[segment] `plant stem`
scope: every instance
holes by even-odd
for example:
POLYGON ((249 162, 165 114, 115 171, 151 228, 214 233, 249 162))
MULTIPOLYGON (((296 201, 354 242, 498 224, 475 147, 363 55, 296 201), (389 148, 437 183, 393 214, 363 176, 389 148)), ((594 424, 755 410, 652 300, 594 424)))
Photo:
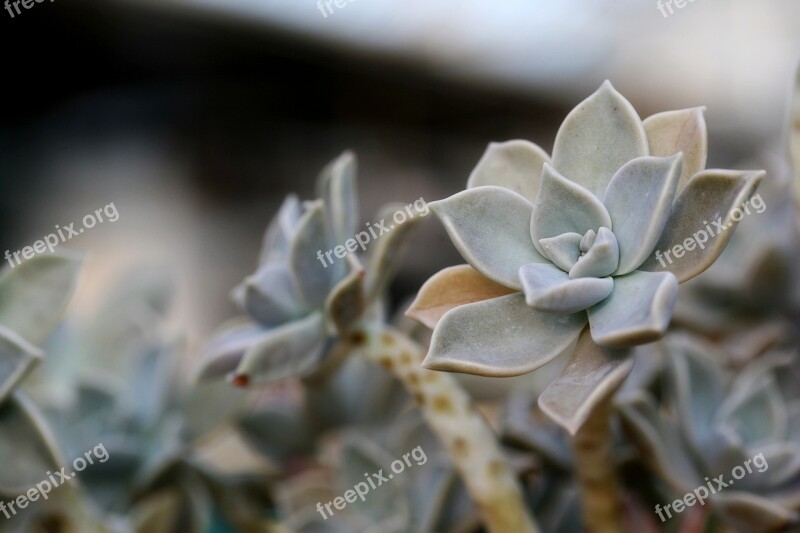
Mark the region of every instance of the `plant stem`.
POLYGON ((621 532, 621 501, 615 471, 615 464, 612 452, 612 434, 611 429, 612 397, 609 397, 595 409, 584 425, 572 439, 576 469, 580 484, 583 513, 584 530, 595 533, 612 533, 621 532))
POLYGON ((525 505, 520 486, 502 453, 495 434, 478 411, 471 398, 452 375, 429 370, 420 366, 425 354, 421 346, 398 331, 381 324, 362 324, 354 330, 350 341, 369 359, 379 363, 395 375, 418 404, 428 425, 443 443, 481 514, 485 525, 491 533, 534 533, 540 531, 525 505))

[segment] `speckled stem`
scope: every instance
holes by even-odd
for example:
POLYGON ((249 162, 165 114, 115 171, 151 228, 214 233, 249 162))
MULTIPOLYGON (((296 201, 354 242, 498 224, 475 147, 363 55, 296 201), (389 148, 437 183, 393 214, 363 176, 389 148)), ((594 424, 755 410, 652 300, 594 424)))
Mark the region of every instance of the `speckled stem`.
POLYGON ((521 489, 498 444, 496 436, 470 398, 453 376, 425 369, 420 365, 425 355, 422 347, 398 331, 379 324, 359 326, 353 333, 352 341, 367 358, 377 362, 392 372, 402 383, 421 409, 426 422, 443 443, 481 514, 485 525, 491 533, 522 533, 539 531, 524 503, 521 489))
POLYGON ((614 466, 615 464, 612 452, 612 435, 610 422, 612 410, 612 401, 610 397, 596 408, 585 424, 572 439, 577 474, 580 482, 584 530, 593 533, 621 533, 622 529, 620 512, 621 504, 614 466))

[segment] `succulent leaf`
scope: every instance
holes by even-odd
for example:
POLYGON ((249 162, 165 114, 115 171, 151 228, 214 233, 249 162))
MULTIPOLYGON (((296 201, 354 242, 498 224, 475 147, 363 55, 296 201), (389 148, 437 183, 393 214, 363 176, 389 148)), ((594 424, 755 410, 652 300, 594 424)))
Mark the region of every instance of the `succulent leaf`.
POLYGON ((31 369, 43 359, 44 352, 31 344, 14 332, 4 326, 0 326, 0 405, 2 403, 31 369))
POLYGON ((233 291, 234 298, 243 310, 264 326, 273 326, 296 318, 302 314, 301 302, 291 273, 286 263, 275 261, 271 261, 260 266, 256 273, 249 277, 233 291))
POLYGON ((428 204, 434 213, 440 218, 454 244, 466 261, 479 272, 490 279, 507 287, 522 290, 517 271, 522 265, 530 263, 548 263, 547 259, 541 256, 532 243, 528 229, 533 209, 533 205, 520 195, 504 188, 492 186, 483 186, 465 190, 446 199, 428 204))
POLYGON ((347 151, 330 163, 321 171, 317 185, 318 198, 323 200, 327 208, 326 216, 332 229, 331 237, 335 243, 342 243, 355 234, 358 218, 358 209, 356 193, 357 189, 356 182, 357 164, 355 154, 347 151))
POLYGON ((648 140, 650 155, 660 157, 670 157, 682 151, 684 157, 682 169, 677 186, 677 190, 681 189, 691 177, 705 169, 707 154, 707 129, 704 115, 705 107, 670 111, 654 114, 643 121, 648 140))
POLYGON ((554 313, 569 314, 584 310, 603 300, 611 294, 615 285, 611 278, 586 278, 570 279, 570 275, 551 265, 533 263, 520 267, 520 278, 524 291, 527 305, 537 310, 554 313))
POLYGON ((298 223, 297 230, 290 244, 289 257, 289 266, 302 301, 307 309, 318 307, 324 302, 325 297, 335 281, 334 277, 335 273, 334 268, 327 268, 318 259, 317 254, 321 251, 328 250, 330 238, 325 219, 325 204, 319 200, 310 204, 298 223))
POLYGON ((57 324, 72 294, 82 262, 82 257, 74 253, 58 252, 50 255, 38 255, 13 268, 5 268, 0 276, 0 323, 12 330, 28 341, 35 344, 44 340, 57 324))
MULTIPOLYGON (((612 228, 611 219, 606 209, 597 197, 588 190, 563 176, 550 165, 545 165, 540 189, 530 219, 530 235, 538 251, 545 254, 541 241, 567 233, 576 233, 582 236, 590 230, 596 230, 602 227, 612 228)), ((509 220, 507 224, 513 223, 509 220)))
POLYGON ((412 318, 433 329, 445 313, 454 308, 465 304, 482 301, 517 292, 487 278, 468 265, 458 265, 443 269, 426 281, 419 291, 414 301, 406 312, 406 316, 412 318))
POLYGON ((735 223, 731 212, 741 207, 753 194, 764 176, 764 172, 745 172, 718 170, 707 170, 693 177, 679 193, 673 205, 672 211, 653 254, 640 266, 639 270, 654 272, 672 271, 682 283, 702 273, 716 260, 733 234, 735 223), (679 245, 685 247, 686 253, 676 257, 670 263, 661 256, 679 245), (699 244, 701 232, 706 235, 706 243, 699 244), (690 245, 690 241, 695 243, 699 249, 690 245), (714 234, 708 234, 709 227, 714 234))
POLYGON ((619 246, 619 263, 614 275, 622 275, 632 272, 650 256, 663 231, 671 211, 673 199, 681 172, 681 155, 668 158, 652 157, 638 158, 627 163, 613 177, 602 201, 609 212, 619 246))
POLYGON ((264 235, 260 254, 259 263, 263 264, 269 261, 285 261, 288 257, 290 243, 296 227, 302 215, 302 208, 298 197, 291 193, 284 200, 277 214, 270 223, 264 235))
POLYGON ((247 348, 235 372, 234 382, 243 378, 248 382, 266 383, 301 375, 311 370, 321 359, 324 354, 325 341, 327 336, 322 312, 316 311, 302 319, 287 323, 264 333, 258 340, 247 348))
POLYGON ((546 257, 562 270, 568 273, 578 260, 581 254, 580 244, 585 237, 577 233, 569 232, 551 238, 541 239, 539 243, 546 257))
POLYGON ((645 272, 635 271, 631 274, 614 278, 614 289, 610 296, 595 306, 588 309, 588 314, 592 337, 597 344, 607 347, 622 347, 651 342, 663 336, 668 326, 678 293, 678 281, 670 272, 645 272))
POLYGON ((518 193, 529 201, 534 202, 537 196, 544 164, 551 161, 549 155, 537 145, 525 140, 513 140, 500 143, 490 143, 482 157, 468 179, 467 189, 487 185, 503 187, 518 193))
POLYGON ((585 314, 561 315, 537 311, 526 305, 524 294, 519 293, 478 302, 467 304, 454 308, 443 316, 434 331, 430 350, 422 366, 430 369, 500 377, 518 375, 529 372, 547 363, 571 346, 578 336, 586 321, 585 314))
POLYGON ((649 154, 647 137, 640 118, 631 104, 606 80, 599 89, 570 112, 562 124, 557 134, 553 151, 553 165, 560 173, 589 190, 599 198, 603 197, 608 183, 617 170, 630 160, 649 154))
POLYGON ((603 278, 612 274, 616 269, 619 262, 620 252, 618 243, 614 233, 606 227, 600 227, 592 241, 592 245, 584 255, 582 255, 569 271, 569 276, 572 279, 590 278, 603 278))
POLYGON ((604 403, 618 390, 633 367, 633 359, 627 349, 616 350, 599 347, 592 339, 587 329, 583 331, 577 343, 569 361, 559 377, 552 382, 539 397, 539 406, 547 415, 573 435, 581 428, 597 407, 604 403))

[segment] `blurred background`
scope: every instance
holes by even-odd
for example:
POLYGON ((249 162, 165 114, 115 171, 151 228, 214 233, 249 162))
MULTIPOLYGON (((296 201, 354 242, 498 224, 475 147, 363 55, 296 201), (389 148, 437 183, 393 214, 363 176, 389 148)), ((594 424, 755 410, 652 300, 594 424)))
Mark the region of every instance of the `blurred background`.
MULTIPOLYGON (((346 148, 358 152, 362 222, 375 221, 375 209, 386 201, 436 200, 459 191, 489 142, 524 137, 551 151, 557 127, 567 112, 608 78, 644 116, 670 109, 706 105, 710 136, 709 167, 730 166, 782 141, 789 93, 800 56, 800 4, 795 0, 695 0, 662 13, 655 0, 502 0, 338 0, 343 7, 314 0, 45 0, 14 16, 1 10, 3 91, 0 131, 0 251, 21 249, 47 234, 113 202, 120 216, 70 240, 66 246, 88 252, 86 270, 72 307, 76 313, 88 313, 124 272, 138 265, 155 265, 171 271, 179 283, 176 321, 195 354, 219 321, 235 313, 227 292, 255 268, 262 233, 284 195, 292 190, 310 199, 318 169, 346 148)), ((461 261, 441 228, 432 219, 426 223, 408 256, 394 295, 409 295, 438 268, 461 261)))

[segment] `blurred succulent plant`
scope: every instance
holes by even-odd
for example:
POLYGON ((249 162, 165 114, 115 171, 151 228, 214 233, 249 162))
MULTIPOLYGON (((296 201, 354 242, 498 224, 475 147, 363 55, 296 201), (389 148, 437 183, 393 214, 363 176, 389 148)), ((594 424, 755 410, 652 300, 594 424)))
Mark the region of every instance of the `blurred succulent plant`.
POLYGON ((124 277, 126 282, 113 291, 85 327, 76 324, 60 330, 49 347, 53 363, 32 376, 30 390, 48 420, 61 452, 67 457, 79 457, 102 442, 109 460, 95 463, 76 479, 109 521, 114 522, 139 530, 155 527, 159 531, 206 531, 219 517, 242 528, 261 522, 267 502, 263 487, 269 484, 257 471, 250 474, 258 483, 222 474, 200 457, 200 441, 220 427, 231 423, 239 409, 241 393, 229 387, 216 385, 188 386, 179 379, 180 344, 166 336, 164 329, 172 293, 170 282, 154 272, 138 270, 124 277), (161 502, 157 513, 151 511, 154 499, 161 502), (238 501, 232 505, 228 498, 234 493, 238 501))
MULTIPOLYGON (((355 236, 358 213, 355 188, 356 158, 348 151, 329 164, 322 172, 318 181, 319 200, 302 203, 293 194, 286 199, 266 231, 257 271, 233 291, 233 298, 248 317, 222 326, 210 342, 202 358, 198 373, 200 379, 211 379, 226 375, 237 385, 246 385, 252 382, 269 382, 308 374, 314 371, 331 352, 336 337, 347 337, 353 324, 380 305, 379 298, 396 270, 394 258, 403 251, 408 236, 420 218, 411 217, 372 245, 367 260, 370 267, 366 273, 355 255, 349 252, 344 260, 326 264, 325 258, 319 259, 320 252, 333 249, 355 236)), ((387 205, 380 213, 392 213, 398 205, 387 205)))
MULTIPOLYGON (((671 333, 664 340, 666 358, 665 375, 667 386, 660 405, 647 389, 628 388, 618 396, 617 402, 627 426, 648 462, 670 489, 680 496, 719 478, 729 486, 711 485, 720 491, 709 495, 710 510, 736 531, 768 532, 782 530, 790 524, 797 528, 800 505, 800 435, 797 430, 800 405, 796 352, 775 352, 753 362, 737 373, 728 372, 719 365, 726 358, 716 347, 696 338, 671 333)), ((670 503, 666 495, 663 503, 670 503)))

